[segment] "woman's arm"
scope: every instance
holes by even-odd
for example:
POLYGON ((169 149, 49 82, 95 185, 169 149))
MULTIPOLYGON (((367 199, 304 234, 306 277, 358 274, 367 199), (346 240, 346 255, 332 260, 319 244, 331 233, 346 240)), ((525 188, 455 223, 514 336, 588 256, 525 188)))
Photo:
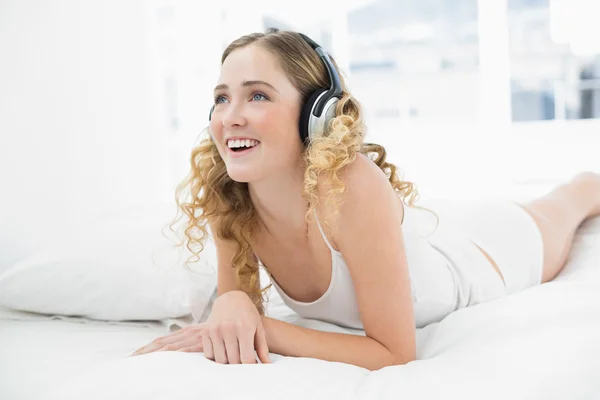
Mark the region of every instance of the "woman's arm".
POLYGON ((377 370, 387 366, 403 364, 411 360, 402 360, 397 358, 383 345, 374 339, 367 336, 327 332, 306 328, 275 319, 263 316, 262 320, 266 335, 268 348, 271 353, 295 357, 307 357, 336 362, 348 363, 371 370, 377 370))
POLYGON ((225 293, 236 290, 241 290, 237 283, 235 270, 232 266, 232 260, 236 251, 236 246, 233 242, 229 242, 222 239, 215 233, 219 231, 218 221, 213 220, 209 220, 208 223, 216 250, 217 260, 217 295, 220 296, 225 293))
POLYGON ((359 154, 353 163, 347 166, 344 178, 346 189, 335 228, 331 236, 333 244, 343 254, 353 281, 360 313, 366 337, 344 334, 323 332, 295 326, 268 318, 264 318, 269 348, 279 354, 322 359, 349 363, 370 369, 376 369, 391 365, 404 364, 416 359, 416 337, 413 304, 402 230, 403 208, 385 175, 371 160, 359 154))

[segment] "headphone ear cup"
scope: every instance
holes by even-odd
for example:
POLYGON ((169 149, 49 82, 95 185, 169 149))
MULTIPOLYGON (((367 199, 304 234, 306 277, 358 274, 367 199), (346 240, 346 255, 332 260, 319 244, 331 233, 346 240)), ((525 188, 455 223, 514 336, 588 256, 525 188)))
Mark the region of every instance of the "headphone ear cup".
POLYGON ((328 100, 322 112, 321 117, 315 117, 313 116, 309 122, 309 132, 311 135, 315 135, 319 136, 324 134, 325 130, 328 126, 329 122, 336 117, 336 108, 340 98, 334 97, 328 100))
POLYGON ((299 122, 299 127, 300 139, 304 144, 308 144, 311 137, 314 132, 310 132, 310 122, 314 107, 318 98, 328 90, 326 89, 319 89, 314 92, 310 95, 308 99, 305 103, 301 111, 299 122))
MULTIPOLYGON (((209 122, 210 122, 212 118, 212 114, 214 110, 215 106, 214 103, 210 110, 209 115, 209 122)), ((208 128, 208 132, 211 139, 212 140, 214 141, 211 130, 210 129, 210 125, 208 128)))

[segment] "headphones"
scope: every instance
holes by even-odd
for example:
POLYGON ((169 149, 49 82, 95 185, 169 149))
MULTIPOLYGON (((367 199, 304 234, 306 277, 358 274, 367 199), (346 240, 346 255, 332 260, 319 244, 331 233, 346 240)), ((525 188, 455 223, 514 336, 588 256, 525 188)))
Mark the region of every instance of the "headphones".
MULTIPOLYGON (((314 138, 322 135, 327 125, 335 116, 336 105, 342 96, 342 87, 339 74, 332 62, 328 53, 318 44, 304 34, 298 33, 318 54, 326 67, 330 81, 330 88, 318 88, 308 97, 301 110, 299 122, 299 131, 301 141, 306 145, 314 138)), ((215 105, 212 105, 209 115, 210 122, 215 105)))

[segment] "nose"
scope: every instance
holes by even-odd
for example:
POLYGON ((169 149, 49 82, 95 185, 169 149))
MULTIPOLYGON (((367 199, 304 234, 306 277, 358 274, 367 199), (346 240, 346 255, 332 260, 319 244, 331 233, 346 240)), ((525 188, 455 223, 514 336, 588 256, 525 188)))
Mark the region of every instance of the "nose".
POLYGON ((223 113, 222 116, 222 124, 224 128, 229 128, 243 126, 247 123, 246 118, 244 114, 243 105, 239 104, 231 103, 223 113))

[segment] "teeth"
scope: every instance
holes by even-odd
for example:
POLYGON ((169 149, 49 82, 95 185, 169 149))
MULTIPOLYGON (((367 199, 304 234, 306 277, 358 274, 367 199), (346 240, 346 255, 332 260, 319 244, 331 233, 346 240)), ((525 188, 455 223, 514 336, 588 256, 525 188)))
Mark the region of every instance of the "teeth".
POLYGON ((227 144, 229 148, 249 147, 253 147, 257 145, 259 141, 248 139, 243 140, 245 139, 239 140, 241 139, 238 139, 234 140, 228 140, 227 144))

